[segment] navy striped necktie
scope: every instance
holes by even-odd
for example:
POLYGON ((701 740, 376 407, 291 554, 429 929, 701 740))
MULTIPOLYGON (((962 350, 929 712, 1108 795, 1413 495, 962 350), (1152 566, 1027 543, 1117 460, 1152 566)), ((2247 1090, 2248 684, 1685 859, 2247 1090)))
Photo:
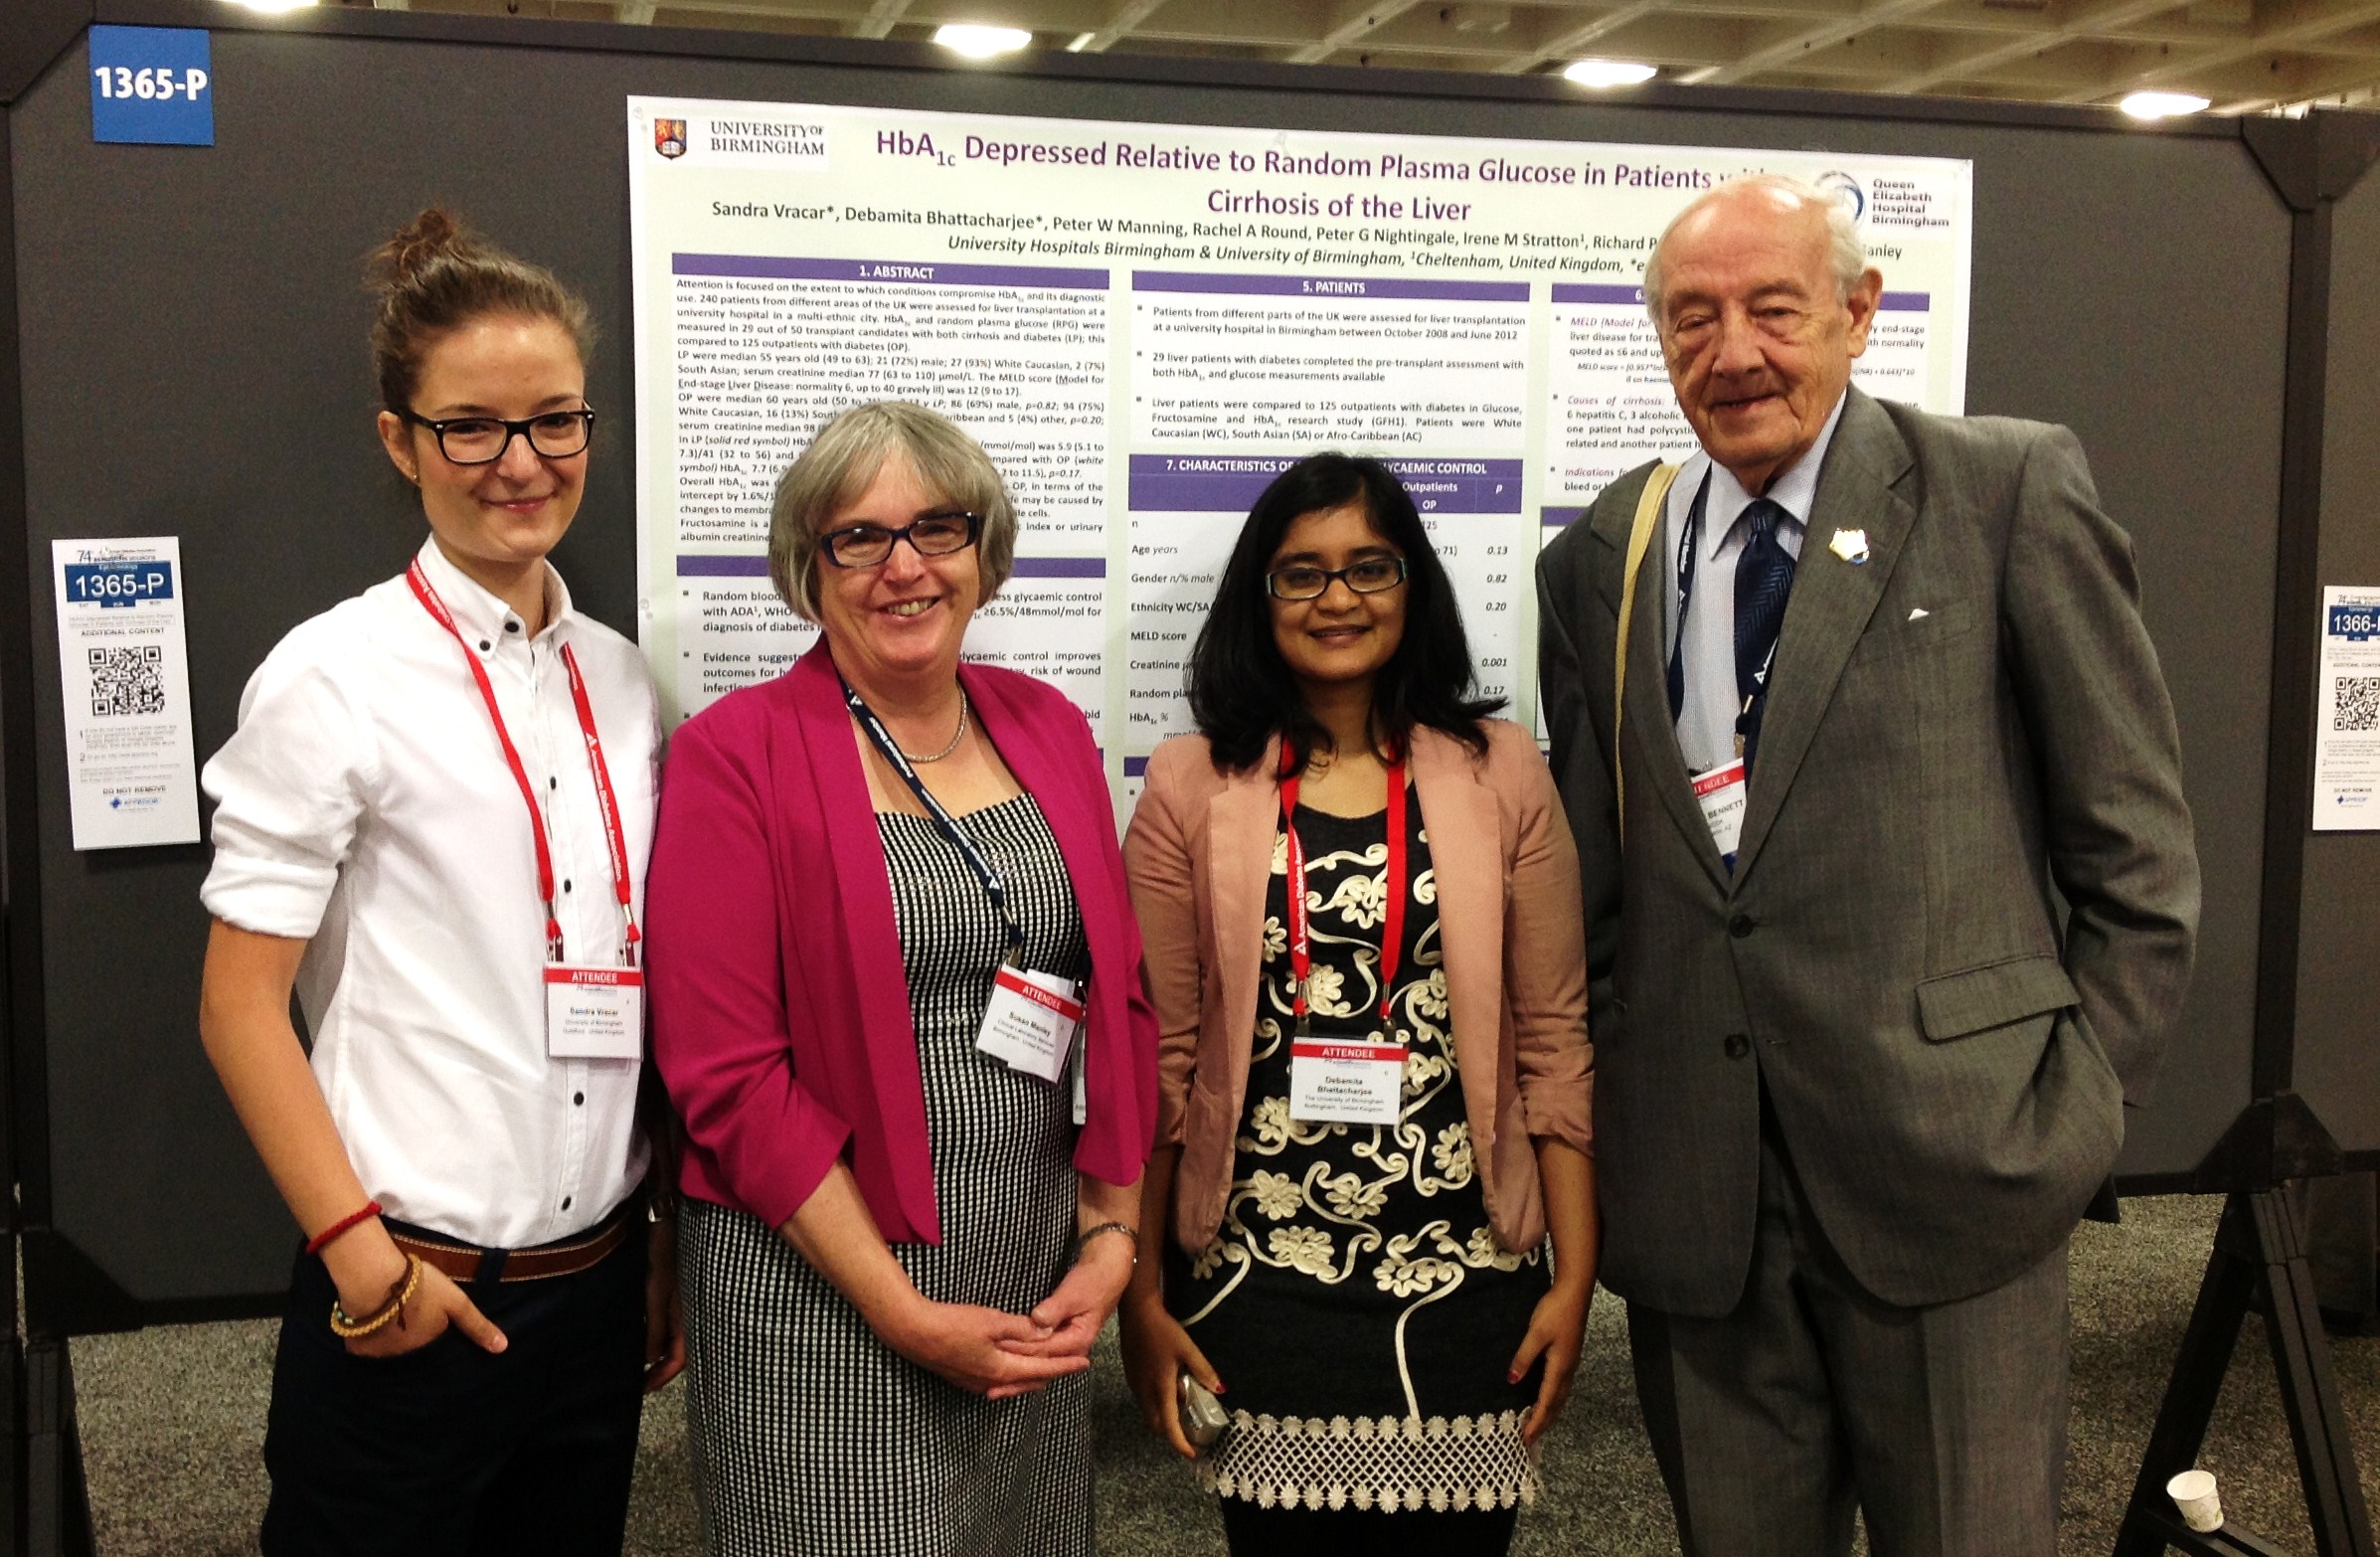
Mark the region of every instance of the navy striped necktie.
POLYGON ((1796 559, 1785 549, 1777 534, 1780 521, 1789 516, 1782 506, 1766 498, 1755 500, 1744 512, 1751 534, 1737 565, 1735 580, 1735 663, 1740 712, 1737 727, 1748 774, 1754 761, 1766 699, 1766 675, 1772 663, 1794 576, 1796 559))

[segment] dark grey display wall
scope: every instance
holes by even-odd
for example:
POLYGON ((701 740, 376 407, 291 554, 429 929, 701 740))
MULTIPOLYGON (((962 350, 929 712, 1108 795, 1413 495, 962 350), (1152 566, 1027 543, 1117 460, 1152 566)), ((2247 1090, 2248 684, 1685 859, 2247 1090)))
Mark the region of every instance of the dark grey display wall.
MULTIPOLYGON (((1972 159, 1975 195, 1969 410, 2067 422, 2088 445, 2106 504, 2136 537, 2150 622, 2175 693, 2209 889, 2199 977, 2153 1104, 2136 1118, 2125 1170, 2161 1176, 2190 1169, 2248 1099, 2290 246, 2288 215, 2229 125, 2133 130, 2096 112, 1734 91, 1655 90, 1625 102, 1585 102, 1559 83, 1058 57, 1009 70, 952 69, 922 48, 335 11, 283 28, 251 23, 213 36, 217 145, 193 150, 92 143, 82 45, 74 44, 10 109, 28 525, 10 565, 27 569, 29 664, 31 761, 9 760, 37 788, 38 824, 17 837, 15 934, 39 936, 38 963, 19 958, 15 1042, 33 1322, 50 1331, 101 1328, 250 1306, 284 1284, 294 1233, 222 1099, 195 1037, 203 847, 77 854, 70 848, 48 558, 54 536, 180 535, 200 760, 229 734, 247 674, 290 625, 401 568, 421 530, 373 438, 360 257, 425 202, 442 202, 585 288, 606 330, 589 392, 605 419, 584 512, 559 561, 584 606, 635 631, 623 98, 631 93, 877 104, 1152 121, 1898 153, 1972 159)), ((2350 1145, 2380 1145, 2380 1108, 2338 1015, 2370 1004, 2369 956, 2338 962, 2309 939, 2300 1066, 2350 1145)), ((2369 839, 2313 851, 2339 902, 2369 903, 2369 839)), ((218 12, 153 0, 101 6, 103 20, 206 26, 218 12)), ((2340 227, 2340 248, 2380 261, 2380 192, 2369 192, 2340 227)), ((2368 310, 2333 367, 2348 405, 2376 337, 2368 310)), ((2331 423, 2341 460, 2374 458, 2373 434, 2331 423)), ((2370 909, 2338 932, 2369 946, 2370 909)))
MULTIPOLYGON (((2298 982, 2296 1085, 2319 1120, 2353 1152, 2380 1146, 2380 833, 2314 833, 2307 838, 2298 982)), ((2365 177, 2336 207, 2326 405, 2320 582, 2330 586, 2380 587, 2380 408, 2373 389, 2380 344, 2380 174, 2365 177)))

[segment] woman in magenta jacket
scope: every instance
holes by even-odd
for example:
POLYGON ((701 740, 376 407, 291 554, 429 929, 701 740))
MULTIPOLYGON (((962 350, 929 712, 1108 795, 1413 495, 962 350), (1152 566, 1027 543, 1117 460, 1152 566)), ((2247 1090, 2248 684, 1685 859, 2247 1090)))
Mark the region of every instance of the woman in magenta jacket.
POLYGON ((700 1498, 715 1552, 1091 1552, 1088 1350, 1132 1273, 1139 1178, 1155 1124, 1154 1027, 1102 765, 1085 717, 1058 691, 1027 676, 958 660, 968 617, 1009 576, 1017 523, 1000 478, 976 443, 935 412, 886 402, 832 420, 777 485, 770 571, 787 605, 822 627, 821 642, 780 677, 721 699, 674 736, 647 894, 655 1055, 686 1125, 680 1239, 689 1350, 689 1420, 700 1498))

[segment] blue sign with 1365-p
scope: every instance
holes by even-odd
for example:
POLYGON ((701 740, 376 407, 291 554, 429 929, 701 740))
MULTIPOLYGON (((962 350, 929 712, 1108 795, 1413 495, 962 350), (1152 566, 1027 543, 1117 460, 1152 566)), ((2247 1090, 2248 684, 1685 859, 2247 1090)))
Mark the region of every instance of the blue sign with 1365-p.
POLYGON ((202 29, 93 25, 87 30, 93 137, 95 141, 210 146, 214 144, 210 34, 202 29))

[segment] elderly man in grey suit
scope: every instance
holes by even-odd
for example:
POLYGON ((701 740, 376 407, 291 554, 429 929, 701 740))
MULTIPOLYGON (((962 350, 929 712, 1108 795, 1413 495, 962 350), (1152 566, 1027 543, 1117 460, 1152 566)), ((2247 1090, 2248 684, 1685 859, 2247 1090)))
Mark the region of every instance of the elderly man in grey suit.
POLYGON ((1652 466, 1622 476, 1540 559, 1541 687, 1558 778, 1585 867, 1606 1283, 1628 1301, 1636 1383, 1686 1551, 1706 1557, 1847 1553, 1857 1507, 1877 1554, 2053 1554, 2068 1406, 2067 1240, 2111 1166, 2187 982, 2199 890, 2172 711, 2138 607, 2129 541, 2099 506, 2078 441, 2061 428, 1995 419, 1947 419, 1871 399, 1848 384, 1882 294, 1847 213, 1809 187, 1766 176, 1720 186, 1676 218, 1648 261, 1644 288, 1677 398, 1703 448, 1652 501, 1652 466))

